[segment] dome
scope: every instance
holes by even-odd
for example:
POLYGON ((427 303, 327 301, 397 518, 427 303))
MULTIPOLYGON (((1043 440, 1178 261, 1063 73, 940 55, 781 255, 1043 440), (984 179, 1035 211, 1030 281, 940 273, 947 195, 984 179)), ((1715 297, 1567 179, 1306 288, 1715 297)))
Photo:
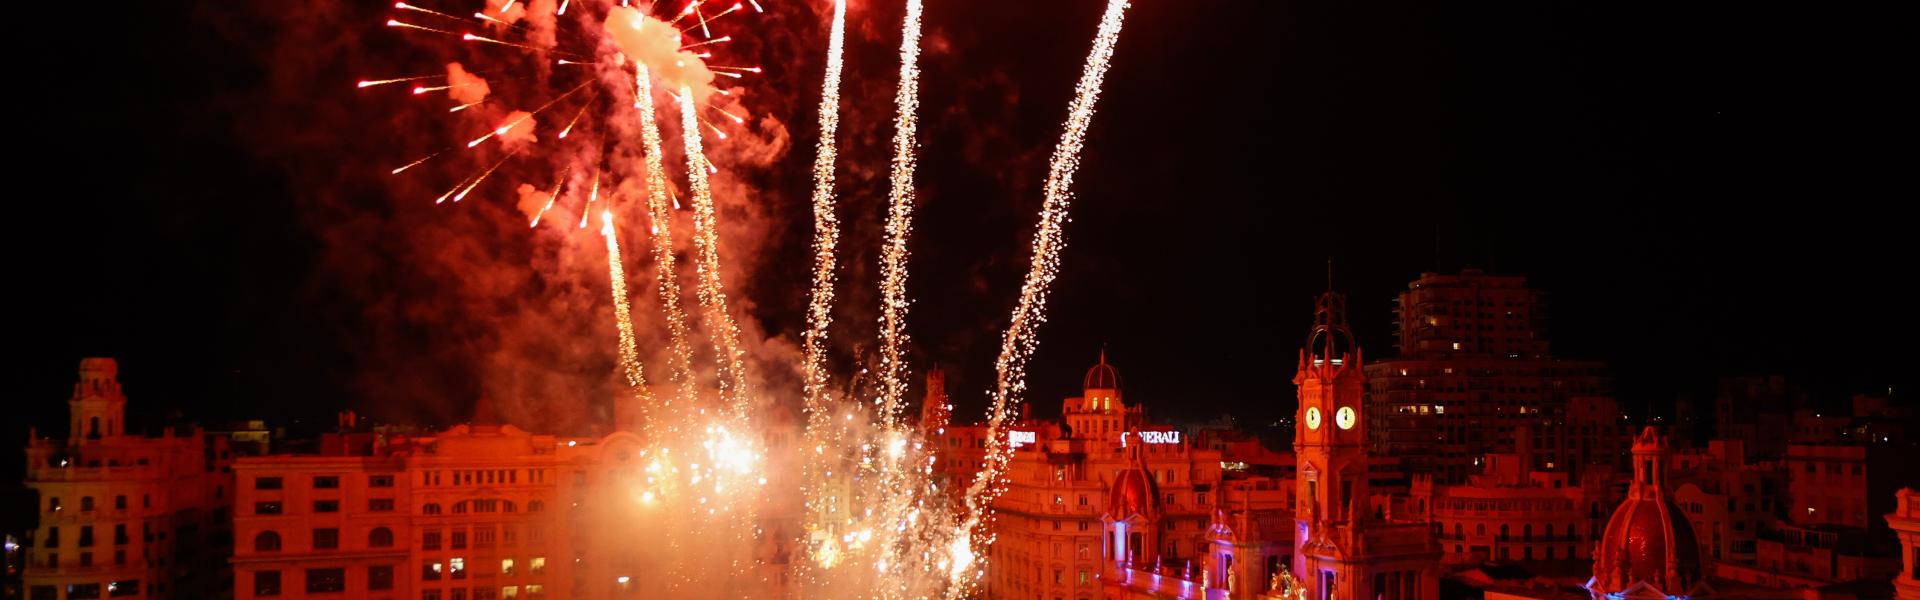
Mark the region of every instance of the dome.
POLYGON ((1083 389, 1090 390, 1099 389, 1118 390, 1120 386, 1120 379, 1115 368, 1106 362, 1104 349, 1102 350, 1097 364, 1090 368, 1083 381, 1083 389))
POLYGON ((1668 449, 1665 439, 1650 427, 1634 440, 1634 455, 1636 474, 1627 498, 1612 514, 1596 551, 1590 588, 1600 593, 1619 593, 1641 583, 1669 595, 1689 595, 1702 581, 1701 551, 1690 523, 1666 492, 1664 480, 1668 449))
POLYGON ((1147 474, 1139 468, 1130 467, 1121 471, 1117 476, 1109 493, 1107 515, 1110 520, 1118 521, 1125 520, 1136 515, 1150 515, 1157 514, 1159 508, 1157 486, 1147 474))

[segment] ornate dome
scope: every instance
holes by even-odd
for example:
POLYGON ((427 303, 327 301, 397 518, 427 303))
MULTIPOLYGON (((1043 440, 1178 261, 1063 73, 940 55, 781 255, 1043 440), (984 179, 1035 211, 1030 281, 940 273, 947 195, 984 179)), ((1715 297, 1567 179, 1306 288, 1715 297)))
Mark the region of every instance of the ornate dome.
POLYGON ((1114 521, 1121 521, 1137 515, 1146 516, 1157 515, 1159 511, 1157 485, 1147 473, 1138 467, 1130 467, 1119 472, 1109 492, 1108 500, 1107 517, 1114 521))
POLYGON ((1120 389, 1120 379, 1115 368, 1106 362, 1104 349, 1100 352, 1099 362, 1088 371, 1083 381, 1083 389, 1090 390, 1100 389, 1115 390, 1120 389))
POLYGON ((1590 589, 1600 593, 1619 593, 1641 584, 1669 595, 1693 595, 1702 580, 1701 552, 1689 521, 1668 496, 1664 479, 1668 452, 1667 441, 1649 426, 1636 439, 1633 446, 1635 477, 1627 498, 1612 514, 1596 552, 1590 589))

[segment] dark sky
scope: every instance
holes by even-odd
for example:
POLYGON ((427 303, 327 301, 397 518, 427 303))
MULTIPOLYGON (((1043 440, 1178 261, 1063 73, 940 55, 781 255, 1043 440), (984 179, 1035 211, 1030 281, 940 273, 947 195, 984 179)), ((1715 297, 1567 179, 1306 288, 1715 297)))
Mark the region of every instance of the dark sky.
MULTIPOLYGON (((1891 208, 1911 185, 1882 187, 1896 163, 1894 124, 1906 122, 1891 20, 1824 7, 1735 2, 1203 2, 1139 0, 1130 11, 1080 171, 1067 251, 1032 372, 1039 414, 1054 412, 1103 344, 1127 380, 1129 397, 1163 416, 1272 418, 1291 409, 1290 371, 1329 258, 1371 355, 1390 354, 1390 298, 1421 272, 1474 266, 1527 276, 1553 298, 1553 341, 1559 354, 1612 361, 1626 405, 1667 410, 1676 394, 1704 391, 1719 374, 1784 372, 1829 398, 1912 383, 1894 370, 1897 340, 1913 331, 1894 308, 1911 274, 1908 223, 1891 208)), ((420 200, 387 193, 379 173, 338 172, 338 188, 294 185, 388 142, 380 128, 341 128, 334 117, 388 109, 348 90, 358 68, 409 60, 407 46, 382 37, 380 3, 290 15, 285 2, 143 3, 74 12, 36 3, 20 21, 9 102, 25 143, 9 162, 15 189, 7 253, 15 270, 6 380, 14 383, 2 440, 17 448, 29 424, 58 424, 79 357, 119 356, 135 419, 153 419, 172 407, 199 421, 255 416, 323 418, 334 410, 396 401, 368 391, 368 378, 415 377, 366 353, 370 345, 437 343, 369 315, 346 287, 406 277, 405 268, 364 256, 365 276, 340 272, 316 198, 349 197, 367 207, 420 200), (337 58, 315 47, 313 93, 289 97, 272 58, 290 43, 365 36, 368 54, 337 58)), ((912 267, 914 364, 946 364, 963 410, 978 410, 1024 265, 1046 161, 1102 4, 1091 0, 982 4, 928 0, 918 225, 912 267)), ((763 177, 767 210, 781 223, 750 316, 771 331, 792 333, 804 298, 807 179, 821 44, 796 0, 772 0, 801 55, 773 65, 764 86, 799 100, 758 109, 791 122, 795 148, 763 177)), ((899 6, 856 1, 849 44, 847 161, 883 168, 899 6)), ((845 338, 871 329, 871 265, 885 187, 869 175, 843 174, 849 235, 845 338)), ((417 374, 418 403, 469 408, 476 393, 465 363, 444 360, 417 374)), ((394 210, 379 217, 405 232, 422 213, 394 210)), ((426 291, 389 296, 404 307, 438 301, 426 291)), ((416 411, 422 420, 460 418, 458 411, 416 411)))

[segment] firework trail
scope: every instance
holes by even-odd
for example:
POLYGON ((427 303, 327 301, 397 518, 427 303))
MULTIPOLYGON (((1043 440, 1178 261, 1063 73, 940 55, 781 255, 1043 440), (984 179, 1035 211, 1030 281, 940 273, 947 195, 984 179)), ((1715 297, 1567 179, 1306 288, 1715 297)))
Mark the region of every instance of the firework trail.
POLYGON ((682 86, 678 95, 682 117, 683 144, 687 162, 689 185, 694 201, 696 268, 699 279, 697 291, 717 354, 716 361, 722 398, 730 402, 736 416, 743 416, 746 410, 745 375, 742 363, 738 329, 727 308, 727 300, 719 270, 718 241, 714 204, 708 179, 710 166, 702 151, 698 118, 691 88, 682 86))
POLYGON ((893 140, 894 154, 891 165, 890 209, 885 227, 886 239, 881 262, 880 372, 881 378, 880 414, 883 422, 897 422, 899 407, 906 388, 906 369, 901 353, 906 340, 905 321, 909 302, 906 296, 908 241, 912 215, 918 99, 918 62, 922 7, 922 0, 908 0, 901 49, 900 81, 896 97, 896 128, 893 140))
POLYGON ((611 209, 602 211, 603 226, 601 233, 605 239, 608 253, 608 266, 616 320, 619 332, 619 362, 628 384, 633 389, 637 399, 644 400, 639 404, 645 408, 648 396, 642 367, 638 354, 625 277, 611 209))
POLYGON ((691 400, 695 387, 692 380, 691 354, 685 313, 680 302, 681 293, 677 276, 676 258, 673 247, 672 220, 672 207, 667 199, 668 183, 664 168, 662 146, 652 92, 650 71, 644 64, 636 65, 636 92, 635 105, 641 117, 648 195, 647 210, 653 233, 652 245, 658 292, 670 335, 671 362, 668 367, 669 380, 678 385, 676 397, 682 400, 691 400))
MULTIPOLYGON (((813 280, 807 314, 808 328, 804 335, 803 390, 807 422, 803 450, 817 448, 822 451, 806 451, 802 481, 807 487, 806 500, 808 516, 818 514, 820 486, 814 483, 827 468, 821 462, 831 418, 828 413, 827 378, 825 359, 827 330, 831 322, 834 297, 835 265, 839 223, 835 213, 834 188, 840 84, 844 43, 845 0, 835 0, 819 114, 820 138, 816 147, 812 201, 815 231, 813 280)), ((802 568, 811 567, 811 561, 799 561, 802 568)))
MULTIPOLYGON (((1052 157, 1029 270, 996 363, 998 378, 988 417, 988 460, 965 495, 967 515, 956 538, 955 557, 962 556, 957 547, 965 540, 972 547, 964 556, 977 556, 992 540, 983 527, 990 518, 992 500, 1002 491, 1001 481, 1011 450, 1001 430, 1011 411, 1010 401, 1018 398, 1025 389, 1025 366, 1036 345, 1035 329, 1046 319, 1044 311, 1049 285, 1057 274, 1060 253, 1065 243, 1063 228, 1071 200, 1071 184, 1104 78, 1122 27, 1127 0, 1110 0, 1071 102, 1063 133, 1052 157)), ((962 578, 977 577, 956 560, 949 597, 956 597, 972 586, 962 578)))

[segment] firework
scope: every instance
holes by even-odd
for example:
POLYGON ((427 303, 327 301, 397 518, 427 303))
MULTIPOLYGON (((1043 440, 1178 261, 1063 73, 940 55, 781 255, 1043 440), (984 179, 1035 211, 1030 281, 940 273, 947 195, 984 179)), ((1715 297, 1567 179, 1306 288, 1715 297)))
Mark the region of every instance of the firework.
MULTIPOLYGON (((1071 184, 1109 62, 1113 54, 1128 4, 1126 0, 1109 0, 1069 108, 1063 131, 1051 160, 1029 269, 1003 341, 997 364, 997 379, 988 414, 987 460, 964 497, 967 513, 958 535, 968 538, 972 549, 966 556, 978 556, 992 539, 982 528, 991 518, 991 503, 1001 490, 1001 479, 1012 451, 1002 430, 1014 404, 1025 389, 1025 365, 1037 344, 1036 330, 1045 319, 1045 307, 1049 285, 1057 275, 1060 253, 1065 243, 1063 228, 1071 200, 1071 184)), ((957 597, 971 585, 972 574, 955 570, 948 597, 957 597)))
POLYGON ((906 373, 901 349, 906 342, 905 321, 909 301, 906 295, 908 249, 907 242, 911 227, 918 100, 918 64, 922 0, 908 0, 901 47, 900 81, 895 100, 896 116, 891 169, 890 206, 885 229, 886 237, 881 264, 880 368, 881 386, 879 408, 883 421, 897 421, 899 407, 906 388, 906 373))
POLYGON ((697 293, 715 349, 722 397, 729 401, 736 416, 746 411, 745 376, 740 352, 739 333, 727 306, 727 300, 721 275, 715 210, 708 177, 711 166, 703 154, 697 113, 691 89, 682 86, 677 96, 682 116, 683 145, 688 165, 689 188, 692 192, 695 230, 693 239, 696 252, 697 293))
POLYGON ((648 197, 647 209, 653 235, 652 243, 658 293, 670 335, 671 351, 670 380, 679 385, 678 397, 689 401, 694 389, 691 379, 691 352, 685 314, 681 307, 675 255, 673 250, 672 213, 667 198, 669 190, 663 162, 663 154, 652 92, 650 73, 644 65, 638 65, 636 73, 636 92, 635 105, 641 118, 648 197))
POLYGON ((825 407, 827 378, 825 360, 827 331, 832 319, 837 241, 839 233, 839 223, 834 204, 834 185, 837 155, 836 141, 839 116, 839 94, 844 40, 845 0, 836 0, 829 38, 826 73, 823 78, 822 95, 818 118, 820 132, 813 169, 814 184, 812 198, 815 234, 813 249, 814 266, 806 332, 804 338, 804 390, 810 443, 819 434, 826 415, 825 407))
POLYGON ((648 397, 642 366, 639 358, 619 245, 611 208, 602 212, 603 227, 601 233, 605 239, 608 255, 608 267, 617 327, 619 331, 619 351, 620 366, 628 384, 634 391, 635 397, 643 401, 648 397))

